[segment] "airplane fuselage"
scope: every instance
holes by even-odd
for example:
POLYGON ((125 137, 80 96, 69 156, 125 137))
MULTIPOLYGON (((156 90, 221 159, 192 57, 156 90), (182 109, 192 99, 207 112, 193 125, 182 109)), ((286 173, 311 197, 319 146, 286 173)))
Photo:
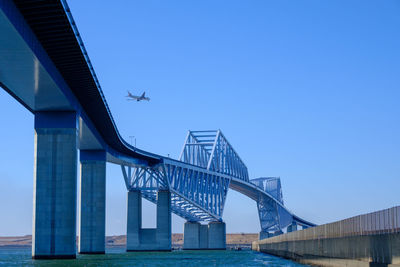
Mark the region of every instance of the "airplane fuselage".
POLYGON ((129 98, 126 100, 136 100, 138 102, 143 100, 150 101, 150 98, 145 96, 145 92, 142 92, 144 93, 140 96, 132 95, 128 90, 128 95, 125 97, 129 98))

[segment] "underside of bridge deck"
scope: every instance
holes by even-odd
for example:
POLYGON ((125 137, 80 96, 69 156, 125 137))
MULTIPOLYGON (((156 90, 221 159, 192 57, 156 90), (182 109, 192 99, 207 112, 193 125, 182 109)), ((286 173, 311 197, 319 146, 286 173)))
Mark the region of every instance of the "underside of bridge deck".
POLYGON ((144 151, 130 145, 120 136, 81 38, 66 1, 62 0, 41 1, 37 0, 0 0, 0 86, 31 112, 35 115, 35 136, 34 209, 32 254, 33 258, 73 258, 76 254, 76 210, 78 150, 81 150, 81 178, 79 232, 79 253, 104 253, 105 213, 105 178, 106 161, 121 165, 128 193, 128 250, 171 250, 171 211, 191 222, 210 222, 207 226, 199 225, 199 235, 188 228, 187 236, 194 236, 193 247, 219 249, 225 249, 225 225, 222 221, 227 192, 231 188, 245 194, 259 203, 262 211, 275 221, 268 229, 276 228, 280 230, 294 222, 304 226, 313 226, 289 212, 278 197, 249 181, 248 168, 220 130, 200 131, 189 131, 179 160, 175 160, 144 151), (157 204, 157 229, 141 229, 141 196, 157 204), (149 240, 156 246, 146 245, 149 240))

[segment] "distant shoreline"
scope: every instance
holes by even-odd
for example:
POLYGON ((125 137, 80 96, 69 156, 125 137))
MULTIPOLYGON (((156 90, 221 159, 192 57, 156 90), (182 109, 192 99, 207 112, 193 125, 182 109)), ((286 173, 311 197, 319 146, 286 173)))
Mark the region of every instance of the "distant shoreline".
MULTIPOLYGON (((27 235, 23 236, 10 236, 0 237, 0 248, 18 248, 31 247, 32 239, 32 235, 27 235)), ((226 239, 228 247, 235 246, 249 246, 254 241, 258 240, 258 234, 250 233, 235 233, 233 234, 227 234, 227 239, 226 239)), ((106 247, 124 247, 126 244, 126 235, 119 235, 115 236, 106 236, 106 247)), ((176 234, 172 234, 172 247, 181 247, 183 244, 183 234, 178 233, 176 234)))

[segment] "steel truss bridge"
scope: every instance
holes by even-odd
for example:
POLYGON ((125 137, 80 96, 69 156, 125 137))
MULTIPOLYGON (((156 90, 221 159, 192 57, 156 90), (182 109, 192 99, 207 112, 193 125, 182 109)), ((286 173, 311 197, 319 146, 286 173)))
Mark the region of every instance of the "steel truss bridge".
MULTIPOLYGON (((35 127, 40 127, 41 121, 49 126, 60 125, 68 121, 58 118, 76 117, 76 125, 70 126, 77 130, 77 148, 81 151, 100 151, 105 154, 105 161, 121 165, 123 174, 128 190, 141 190, 144 197, 155 203, 155 192, 159 189, 169 189, 172 194, 172 209, 174 213, 190 221, 221 221, 227 194, 229 188, 242 193, 257 202, 262 230, 267 231, 281 230, 293 222, 306 227, 314 225, 291 213, 283 204, 279 179, 273 178, 264 178, 249 180, 247 168, 221 131, 189 131, 179 161, 138 149, 130 145, 121 137, 102 91, 101 87, 70 10, 65 0, 0 0, 0 86, 35 116, 35 127)), ((72 200, 77 198, 71 195, 72 200)))
POLYGON ((189 131, 182 149, 179 161, 164 157, 159 163, 153 166, 145 166, 141 165, 129 166, 121 165, 122 172, 128 190, 140 190, 143 197, 156 204, 157 191, 161 189, 168 189, 171 193, 171 208, 173 212, 186 220, 196 222, 222 220, 223 211, 228 189, 231 188, 244 194, 257 202, 261 227, 263 232, 273 232, 280 231, 293 223, 305 227, 314 226, 313 224, 299 218, 284 207, 281 187, 280 178, 261 178, 249 180, 248 171, 246 166, 220 130, 210 130, 206 131, 189 131))

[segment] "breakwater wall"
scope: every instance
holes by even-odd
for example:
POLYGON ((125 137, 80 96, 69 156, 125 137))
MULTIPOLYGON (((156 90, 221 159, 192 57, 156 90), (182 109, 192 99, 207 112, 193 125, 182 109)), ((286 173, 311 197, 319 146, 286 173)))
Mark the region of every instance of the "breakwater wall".
POLYGON ((262 252, 291 259, 303 263, 321 266, 394 266, 400 266, 400 206, 367 214, 357 216, 340 221, 322 225, 315 227, 280 235, 262 240, 253 242, 252 249, 262 252))

